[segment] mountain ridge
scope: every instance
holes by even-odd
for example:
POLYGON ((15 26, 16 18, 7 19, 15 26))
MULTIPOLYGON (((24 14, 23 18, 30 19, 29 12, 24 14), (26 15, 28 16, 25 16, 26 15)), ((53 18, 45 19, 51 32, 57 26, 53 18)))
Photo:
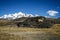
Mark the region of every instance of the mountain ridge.
POLYGON ((24 17, 18 18, 11 20, 6 20, 8 19, 4 20, 5 19, 0 20, 0 26, 11 25, 11 26, 14 25, 12 26, 16 25, 18 27, 31 27, 44 28, 48 28, 55 24, 60 24, 60 19, 58 18, 47 18, 43 16, 37 16, 35 17, 24 17))

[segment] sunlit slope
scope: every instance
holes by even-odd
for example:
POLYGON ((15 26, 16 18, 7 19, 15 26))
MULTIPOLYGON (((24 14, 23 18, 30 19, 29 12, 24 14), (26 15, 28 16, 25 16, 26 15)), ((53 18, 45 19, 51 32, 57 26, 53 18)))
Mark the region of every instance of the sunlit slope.
POLYGON ((60 24, 56 24, 54 25, 53 25, 51 29, 52 29, 53 32, 60 35, 60 24))

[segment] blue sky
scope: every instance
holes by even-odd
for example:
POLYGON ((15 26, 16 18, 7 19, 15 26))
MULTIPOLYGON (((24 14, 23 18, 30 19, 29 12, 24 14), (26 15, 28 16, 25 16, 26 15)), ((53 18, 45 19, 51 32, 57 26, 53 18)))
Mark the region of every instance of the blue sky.
MULTIPOLYGON (((0 16, 2 16, 6 14, 8 15, 9 14, 13 14, 19 12, 21 12, 29 14, 33 14, 33 15, 37 14, 41 16, 49 16, 56 17, 60 17, 60 0, 0 0, 0 16), (55 12, 56 10, 56 13, 54 13, 51 15, 49 15, 48 11, 51 11, 55 12)), ((50 13, 51 13, 52 12, 50 12, 50 13)))

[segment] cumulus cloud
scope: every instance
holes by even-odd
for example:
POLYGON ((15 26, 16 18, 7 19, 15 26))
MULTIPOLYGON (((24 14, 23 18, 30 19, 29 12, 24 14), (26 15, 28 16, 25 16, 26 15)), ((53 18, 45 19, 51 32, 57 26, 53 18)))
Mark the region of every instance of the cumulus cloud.
POLYGON ((56 16, 56 14, 60 13, 58 11, 50 10, 46 12, 51 16, 56 16))
POLYGON ((19 13, 9 14, 8 15, 6 14, 0 17, 1 18, 7 19, 6 18, 10 19, 14 19, 24 17, 30 17, 39 16, 36 14, 37 15, 28 14, 21 12, 17 12, 19 13))

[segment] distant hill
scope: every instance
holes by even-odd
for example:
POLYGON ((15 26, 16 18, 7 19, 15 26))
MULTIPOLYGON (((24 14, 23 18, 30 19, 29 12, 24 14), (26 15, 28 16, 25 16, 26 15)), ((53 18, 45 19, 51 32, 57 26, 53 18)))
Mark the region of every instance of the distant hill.
POLYGON ((53 25, 56 24, 60 24, 60 18, 47 18, 42 16, 39 16, 35 17, 23 17, 12 20, 3 19, 1 20, 0 18, 0 26, 11 25, 11 26, 14 25, 18 27, 30 27, 43 28, 49 28, 53 25))

